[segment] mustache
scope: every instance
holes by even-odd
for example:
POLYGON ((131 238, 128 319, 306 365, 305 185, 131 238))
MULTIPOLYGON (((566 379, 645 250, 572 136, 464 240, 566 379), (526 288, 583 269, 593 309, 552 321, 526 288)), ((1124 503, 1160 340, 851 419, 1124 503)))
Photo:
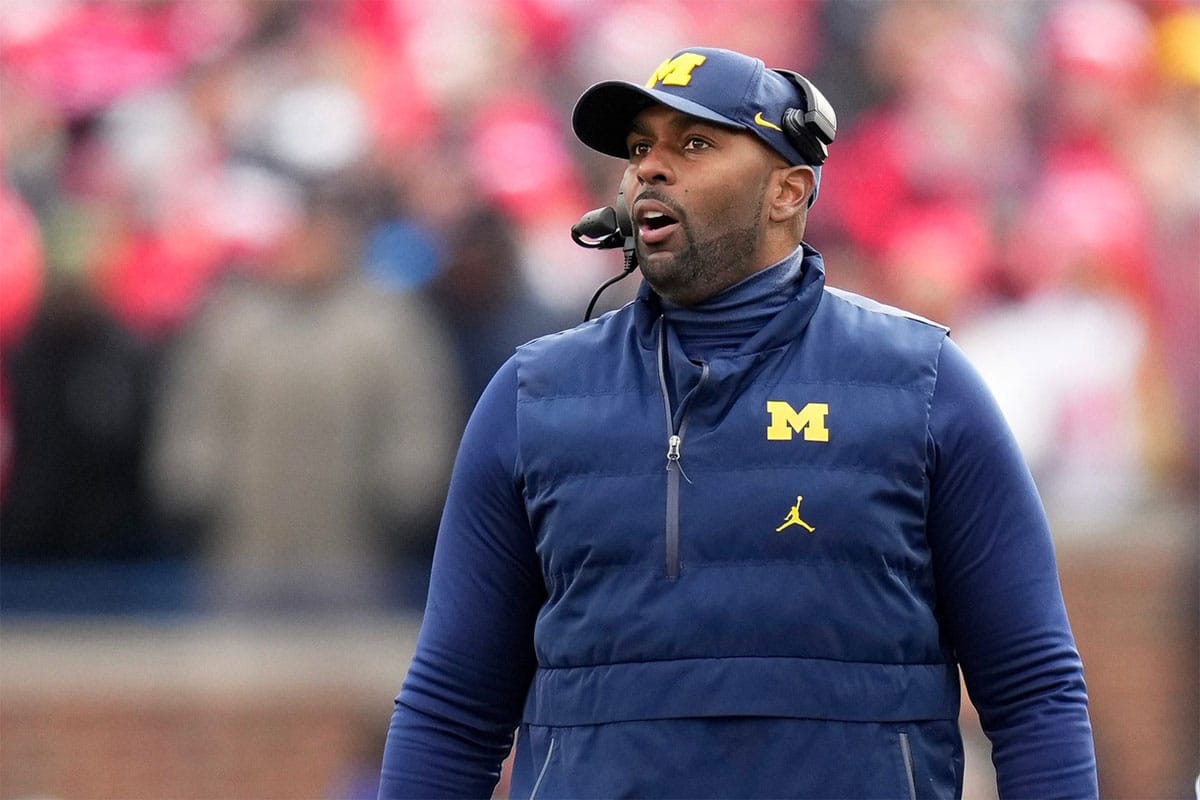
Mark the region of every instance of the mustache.
POLYGON ((653 200, 665 206, 676 220, 682 222, 686 212, 672 199, 664 194, 653 189, 649 189, 637 195, 634 199, 634 205, 643 200, 653 200))

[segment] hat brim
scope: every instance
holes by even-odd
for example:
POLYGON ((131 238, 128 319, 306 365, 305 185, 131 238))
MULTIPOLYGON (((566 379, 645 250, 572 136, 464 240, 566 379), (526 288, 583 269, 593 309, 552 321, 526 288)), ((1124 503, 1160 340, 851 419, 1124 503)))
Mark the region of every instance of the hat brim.
POLYGON ((585 145, 604 154, 623 159, 628 158, 627 140, 635 117, 644 109, 655 104, 661 104, 707 121, 737 129, 746 129, 743 125, 712 111, 706 107, 671 94, 623 81, 609 81, 596 84, 582 94, 574 109, 572 123, 575 134, 585 145))

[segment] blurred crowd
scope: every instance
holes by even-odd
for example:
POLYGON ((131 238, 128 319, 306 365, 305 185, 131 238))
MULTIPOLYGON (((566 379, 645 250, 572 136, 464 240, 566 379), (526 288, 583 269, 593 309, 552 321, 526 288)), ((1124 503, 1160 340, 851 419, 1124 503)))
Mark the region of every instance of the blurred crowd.
MULTIPOLYGON (((576 248, 567 230, 586 210, 611 203, 623 164, 588 151, 569 132, 573 100, 592 82, 617 77, 641 82, 665 56, 686 45, 728 46, 809 75, 837 108, 840 127, 806 237, 825 254, 831 283, 947 323, 998 395, 1062 531, 1090 531, 1168 496, 1195 505, 1200 431, 1200 6, 1181 0, 1068 0, 1044 3, 672 0, 120 0, 4 0, 0 37, 0 583, 7 610, 113 601, 115 586, 140 585, 157 602, 251 609, 419 606, 444 488, 465 417, 494 370, 521 341, 578 323, 593 289, 620 269, 620 254, 576 248)), ((633 278, 608 291, 602 309, 629 300, 633 278)))

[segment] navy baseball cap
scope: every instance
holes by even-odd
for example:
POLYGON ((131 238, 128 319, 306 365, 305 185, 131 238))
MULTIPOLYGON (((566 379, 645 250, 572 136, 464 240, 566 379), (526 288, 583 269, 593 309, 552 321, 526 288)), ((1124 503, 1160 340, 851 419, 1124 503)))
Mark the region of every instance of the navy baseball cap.
POLYGON ((572 124, 577 137, 589 147, 610 156, 628 159, 627 138, 635 116, 650 105, 661 104, 707 121, 751 132, 792 165, 809 164, 820 175, 820 166, 805 159, 782 131, 784 111, 806 105, 802 93, 787 77, 766 67, 762 60, 725 49, 711 48, 688 48, 678 52, 662 63, 643 86, 624 81, 605 81, 591 87, 579 98, 573 113, 572 124))

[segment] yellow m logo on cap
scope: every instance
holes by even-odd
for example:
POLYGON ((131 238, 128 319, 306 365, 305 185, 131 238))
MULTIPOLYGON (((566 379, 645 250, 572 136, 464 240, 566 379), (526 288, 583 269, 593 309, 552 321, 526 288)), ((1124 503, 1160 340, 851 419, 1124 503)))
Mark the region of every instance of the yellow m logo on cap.
POLYGON ((691 72, 706 61, 706 56, 690 53, 683 53, 675 57, 664 61, 655 71, 646 84, 646 88, 653 88, 660 82, 666 85, 679 86, 688 86, 692 78, 691 72))
POLYGON ((766 406, 771 420, 766 432, 767 439, 771 441, 790 441, 795 433, 802 433, 806 441, 829 442, 829 433, 826 423, 829 407, 827 403, 808 403, 798 413, 788 402, 768 400, 766 406))

